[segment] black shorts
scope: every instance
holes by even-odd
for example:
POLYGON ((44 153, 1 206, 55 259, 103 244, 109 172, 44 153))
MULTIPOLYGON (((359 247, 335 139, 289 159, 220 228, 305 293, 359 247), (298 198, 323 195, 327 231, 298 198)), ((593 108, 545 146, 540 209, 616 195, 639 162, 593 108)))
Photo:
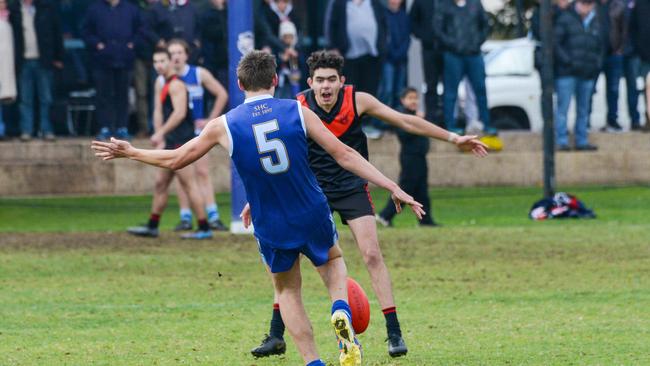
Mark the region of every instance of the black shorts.
POLYGON ((180 147, 189 141, 191 140, 166 140, 164 149, 167 150, 174 150, 180 147))
POLYGON ((375 212, 374 206, 367 184, 356 189, 344 193, 326 194, 331 211, 339 214, 343 224, 347 225, 347 221, 366 216, 374 216, 375 212))

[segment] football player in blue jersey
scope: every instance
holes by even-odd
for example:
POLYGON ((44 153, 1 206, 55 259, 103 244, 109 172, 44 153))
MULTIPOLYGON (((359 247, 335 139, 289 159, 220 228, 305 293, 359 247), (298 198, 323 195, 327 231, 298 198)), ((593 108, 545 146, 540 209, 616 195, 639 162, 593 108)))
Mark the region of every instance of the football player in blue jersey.
POLYGON ((341 166, 366 180, 390 191, 398 212, 402 203, 408 204, 418 218, 425 214, 421 205, 381 173, 357 152, 340 141, 324 126, 316 114, 295 100, 276 99, 272 97, 277 80, 275 57, 265 52, 253 51, 242 58, 237 69, 238 82, 247 99, 243 104, 224 115, 209 122, 200 135, 175 150, 150 150, 133 148, 127 141, 113 139, 109 142, 93 141, 92 146, 96 155, 104 160, 126 158, 169 169, 181 169, 200 158, 216 145, 220 145, 228 151, 244 183, 249 205, 243 216, 245 225, 254 224, 254 230, 260 253, 272 276, 283 319, 306 365, 311 366, 325 366, 316 349, 311 326, 303 305, 301 294, 300 254, 306 255, 316 267, 329 292, 332 301, 331 320, 339 344, 340 354, 339 359, 342 366, 361 365, 361 349, 351 324, 351 313, 347 300, 347 271, 339 245, 335 226, 327 200, 310 168, 308 160, 308 138, 323 147, 341 166))
MULTIPOLYGON (((319 117, 323 126, 330 130, 339 140, 366 158, 368 154, 367 139, 361 128, 362 117, 366 115, 376 118, 409 133, 449 142, 469 151, 480 157, 487 155, 486 146, 475 136, 459 136, 443 129, 417 116, 398 112, 380 102, 373 95, 355 90, 354 85, 346 85, 343 74, 344 58, 336 51, 315 51, 307 61, 310 75, 308 79, 309 89, 297 95, 297 99, 319 117)), ((361 253, 371 278, 372 286, 382 310, 386 322, 388 353, 392 358, 407 355, 408 349, 403 338, 392 288, 391 278, 380 249, 376 228, 374 207, 366 180, 341 166, 334 157, 313 141, 309 141, 309 150, 308 154, 310 166, 327 198, 331 210, 339 214, 343 223, 348 226, 361 253)), ((262 357, 284 353, 286 346, 283 337, 284 325, 277 309, 277 299, 276 295, 269 335, 265 337, 260 345, 251 351, 254 356, 262 357)))
MULTIPOLYGON (((228 93, 222 84, 213 76, 211 72, 201 66, 191 65, 187 63, 189 56, 189 45, 182 39, 173 39, 168 42, 167 48, 172 58, 172 64, 180 80, 184 82, 188 90, 191 104, 195 130, 198 135, 208 121, 217 117, 225 110, 228 99, 228 93), (215 100, 209 113, 206 117, 207 107, 206 92, 213 95, 215 100)), ((209 225, 212 230, 223 231, 228 230, 220 219, 218 207, 215 199, 215 195, 209 168, 209 156, 205 155, 194 164, 197 183, 204 201, 209 225)), ((176 226, 175 231, 192 230, 192 211, 187 193, 181 185, 177 183, 177 192, 180 209, 180 223, 176 226)))

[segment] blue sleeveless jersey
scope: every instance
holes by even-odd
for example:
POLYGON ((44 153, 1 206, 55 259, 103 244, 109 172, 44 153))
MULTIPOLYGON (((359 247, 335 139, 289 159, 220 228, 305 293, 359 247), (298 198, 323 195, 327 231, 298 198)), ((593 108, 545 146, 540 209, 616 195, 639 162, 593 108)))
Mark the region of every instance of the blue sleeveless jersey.
POLYGON ((321 229, 324 222, 331 229, 332 224, 329 219, 331 214, 325 197, 308 163, 308 146, 301 106, 296 100, 275 99, 268 95, 248 99, 241 105, 226 114, 226 126, 231 142, 231 158, 244 184, 255 230, 255 235, 260 241, 278 249, 292 249, 309 242, 316 235, 322 235, 321 229))
POLYGON ((190 100, 189 101, 191 108, 192 106, 193 119, 196 120, 205 118, 204 109, 204 89, 202 86, 198 66, 187 65, 183 73, 179 77, 185 84, 188 90, 190 100))

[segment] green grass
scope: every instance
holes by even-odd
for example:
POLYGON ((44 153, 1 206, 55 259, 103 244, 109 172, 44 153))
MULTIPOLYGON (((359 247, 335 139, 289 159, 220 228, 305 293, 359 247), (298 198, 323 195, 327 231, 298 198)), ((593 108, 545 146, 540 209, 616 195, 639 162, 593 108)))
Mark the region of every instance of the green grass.
MULTIPOLYGON (((445 226, 435 229, 416 229, 412 214, 398 216, 395 229, 380 229, 380 242, 394 282, 400 317, 410 351, 405 359, 392 360, 386 355, 382 315, 374 296, 370 296, 372 312, 370 329, 362 335, 367 365, 650 365, 650 223, 650 190, 646 187, 576 187, 569 189, 597 211, 598 220, 532 222, 526 218, 529 207, 540 195, 538 188, 432 189, 435 218, 445 226)), ((149 197, 84 197, 36 199, 0 199, 0 365, 300 365, 300 359, 291 341, 285 357, 255 360, 247 353, 268 329, 272 291, 251 238, 221 234, 211 242, 191 243, 178 241, 173 233, 166 232, 160 240, 136 240, 121 233, 124 227, 146 220, 149 197)), ((332 333, 327 323, 329 304, 326 293, 308 262, 304 262, 304 295, 322 357, 333 365, 337 358, 332 333)), ((339 226, 349 271, 371 294, 370 279, 346 227, 339 226)), ((167 229, 178 220, 173 203, 162 222, 167 229)), ((223 213, 229 212, 227 195, 217 197, 223 213)), ((382 206, 387 196, 374 191, 377 205, 382 206)))

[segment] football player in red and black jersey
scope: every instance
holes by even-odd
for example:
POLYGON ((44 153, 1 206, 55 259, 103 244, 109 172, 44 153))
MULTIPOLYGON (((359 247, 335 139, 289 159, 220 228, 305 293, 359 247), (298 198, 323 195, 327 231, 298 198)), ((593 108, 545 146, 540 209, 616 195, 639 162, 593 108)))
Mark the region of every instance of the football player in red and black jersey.
MULTIPOLYGON (((153 121, 155 132, 150 139, 152 144, 155 148, 172 150, 181 146, 195 137, 191 108, 188 99, 188 92, 185 85, 177 76, 171 64, 171 56, 167 49, 162 48, 154 50, 153 57, 154 68, 159 75, 163 77, 164 83, 156 83, 155 91, 153 121)), ((149 237, 157 237, 159 233, 158 228, 161 216, 167 204, 168 198, 168 189, 174 177, 178 178, 180 184, 187 192, 191 206, 197 218, 199 228, 197 232, 183 234, 180 238, 189 239, 212 239, 212 234, 207 219, 201 194, 195 179, 195 165, 193 164, 178 170, 160 169, 157 173, 150 217, 146 225, 131 227, 126 230, 132 235, 149 237)))
MULTIPOLYGON (((359 152, 364 158, 368 159, 367 139, 361 128, 361 116, 369 115, 410 133, 450 142, 481 157, 487 155, 486 146, 475 136, 460 136, 445 130, 417 116, 398 112, 383 104, 370 94, 356 91, 352 85, 345 85, 345 78, 342 74, 344 59, 335 51, 319 51, 311 54, 307 61, 310 75, 308 83, 311 88, 297 95, 299 101, 317 114, 325 126, 344 143, 359 152)), ((390 356, 395 357, 404 356, 408 351, 403 339, 397 315, 389 272, 384 262, 378 242, 374 209, 366 181, 341 167, 330 155, 314 142, 309 141, 309 158, 310 166, 329 201, 330 209, 339 213, 343 223, 349 226, 363 257, 371 277, 373 288, 385 316, 388 338, 388 351, 390 356)), ((263 341, 260 346, 252 350, 252 354, 257 357, 283 353, 286 346, 283 339, 284 327, 278 308, 276 298, 270 333, 263 341)))

